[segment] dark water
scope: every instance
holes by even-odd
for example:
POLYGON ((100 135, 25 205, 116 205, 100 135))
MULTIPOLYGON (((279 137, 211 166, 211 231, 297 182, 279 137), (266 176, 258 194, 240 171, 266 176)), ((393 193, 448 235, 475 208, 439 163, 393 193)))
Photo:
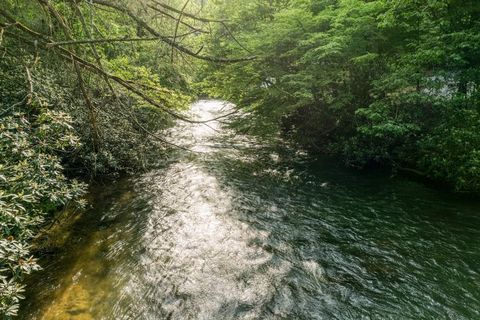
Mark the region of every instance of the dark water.
MULTIPOLYGON (((93 209, 83 216, 66 236, 67 244, 64 250, 43 260, 45 271, 38 273, 30 280, 29 295, 23 305, 22 319, 433 319, 480 319, 480 203, 430 189, 416 182, 383 174, 365 174, 348 170, 331 160, 312 159, 300 152, 296 152, 279 141, 266 143, 222 129, 219 124, 210 123, 209 127, 202 125, 180 125, 170 133, 173 140, 192 149, 194 153, 180 152, 161 168, 145 175, 96 188, 94 194, 93 209)), ((193 106, 193 115, 205 119, 227 112, 229 107, 214 101, 202 101, 193 106)))

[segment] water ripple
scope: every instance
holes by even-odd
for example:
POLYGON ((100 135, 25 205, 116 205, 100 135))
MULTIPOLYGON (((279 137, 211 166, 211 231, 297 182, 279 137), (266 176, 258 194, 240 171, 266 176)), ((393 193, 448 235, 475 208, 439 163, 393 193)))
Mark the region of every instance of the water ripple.
MULTIPOLYGON (((22 310, 24 319, 393 319, 480 319, 480 227, 479 204, 429 189, 417 183, 376 173, 363 174, 345 169, 335 161, 311 158, 281 141, 262 142, 257 137, 239 135, 215 122, 207 124, 180 124, 166 133, 174 140, 195 151, 194 155, 186 154, 143 176, 120 181, 107 187, 99 187, 92 211, 83 217, 74 228, 65 250, 43 261, 46 271, 31 278, 30 294, 22 310)), ((201 101, 193 106, 191 115, 204 120, 229 112, 234 106, 217 101, 201 101)))

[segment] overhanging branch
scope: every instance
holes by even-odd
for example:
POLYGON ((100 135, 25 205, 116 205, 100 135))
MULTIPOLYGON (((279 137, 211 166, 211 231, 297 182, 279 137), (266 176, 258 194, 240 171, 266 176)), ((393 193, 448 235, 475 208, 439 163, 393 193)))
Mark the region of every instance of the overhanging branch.
POLYGON ((106 0, 92 0, 93 3, 109 7, 121 12, 127 15, 138 24, 154 36, 158 38, 165 43, 186 54, 199 59, 212 62, 221 63, 230 63, 246 61, 250 61, 256 59, 256 56, 254 56, 243 58, 229 58, 206 56, 197 54, 189 49, 162 35, 154 29, 147 23, 127 8, 120 5, 115 4, 110 1, 106 0))
MULTIPOLYGON (((116 38, 94 39, 84 39, 80 40, 66 41, 52 42, 47 44, 47 47, 52 47, 70 45, 77 45, 88 44, 103 43, 126 42, 141 42, 162 41, 157 37, 150 37, 146 38, 116 38)), ((195 32, 188 32, 190 33, 185 33, 177 36, 177 38, 185 37, 194 33, 195 32)))
POLYGON ((210 19, 202 17, 199 17, 195 15, 185 12, 182 13, 182 11, 165 4, 159 1, 155 0, 150 0, 153 2, 159 6, 160 6, 170 11, 177 13, 177 14, 181 14, 192 19, 207 23, 211 22, 212 23, 221 23, 228 22, 225 20, 220 20, 210 19))

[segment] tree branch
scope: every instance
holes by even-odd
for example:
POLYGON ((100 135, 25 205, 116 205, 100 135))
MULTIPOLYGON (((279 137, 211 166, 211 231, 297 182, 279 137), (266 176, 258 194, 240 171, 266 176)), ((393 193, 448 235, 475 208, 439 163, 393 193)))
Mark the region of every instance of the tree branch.
MULTIPOLYGON (((172 19, 173 20, 177 20, 177 18, 170 14, 156 7, 151 5, 148 5, 146 6, 157 12, 163 15, 172 19)), ((183 21, 180 21, 181 24, 184 25, 189 28, 196 32, 208 34, 209 32, 199 28, 193 26, 183 21)))
MULTIPOLYGON (((190 1, 191 0, 186 0, 186 1, 183 7, 182 8, 181 13, 180 13, 176 22, 175 30, 173 40, 172 39, 174 45, 176 42, 177 35, 179 26, 181 20, 185 9, 190 1)), ((171 57, 171 61, 173 64, 174 56, 174 47, 172 44, 171 57)))
POLYGON ((162 41, 169 45, 174 47, 178 50, 186 54, 202 60, 213 62, 222 63, 229 63, 246 61, 250 61, 256 59, 255 56, 243 58, 232 59, 219 57, 215 57, 199 55, 187 48, 182 46, 168 38, 160 34, 148 24, 143 20, 127 8, 114 4, 109 1, 105 0, 92 0, 94 3, 112 8, 117 10, 127 15, 146 30, 154 36, 158 37, 162 41))
MULTIPOLYGON (((182 15, 189 17, 189 18, 203 22, 210 23, 208 22, 215 23, 222 23, 227 21, 225 20, 217 20, 200 17, 194 15, 189 13, 185 13, 185 11, 182 15)), ((151 0, 151 1, 160 6, 166 9, 174 12, 180 14, 182 13, 182 11, 165 4, 160 2, 156 0, 151 0)))
MULTIPOLYGON (((102 63, 100 56, 97 51, 94 43, 90 43, 93 52, 99 68, 101 69, 103 73, 102 76, 114 98, 120 106, 124 105, 120 99, 111 83, 110 79, 104 69, 102 63)), ((170 142, 166 140, 151 132, 142 125, 138 120, 134 113, 130 111, 130 116, 124 114, 120 111, 125 118, 133 121, 142 131, 165 144, 189 151, 191 151, 183 147, 170 142)), ((84 31, 88 37, 91 37, 91 34, 88 29, 83 15, 81 11, 76 4, 73 3, 74 9, 80 20, 84 31)))
MULTIPOLYGON (((202 124, 215 121, 228 116, 232 114, 223 115, 212 119, 200 121, 189 119, 165 107, 165 106, 151 98, 126 80, 114 75, 110 74, 101 67, 82 58, 72 51, 67 49, 60 45, 58 45, 53 47, 59 56, 66 60, 71 62, 72 60, 80 66, 89 70, 103 77, 107 77, 118 84, 139 97, 148 103, 156 107, 175 118, 189 123, 202 124)), ((16 28, 28 34, 34 38, 33 41, 19 35, 11 33, 11 35, 22 40, 23 43, 28 44, 35 48, 38 48, 49 51, 48 45, 51 44, 48 37, 31 29, 17 21, 4 10, 0 9, 0 14, 7 18, 16 28)), ((68 33, 67 30, 63 30, 66 32, 70 42, 75 42, 68 33)), ((95 1, 104 1, 102 0, 92 0, 95 1)), ((93 109, 93 105, 89 107, 93 109)))
POLYGON ((29 69, 26 65, 25 68, 27 77, 28 87, 28 92, 26 96, 26 105, 28 105, 28 106, 32 104, 34 94, 33 87, 33 83, 30 70, 29 69))
MULTIPOLYGON (((63 41, 47 43, 47 47, 51 48, 52 47, 67 45, 76 45, 89 44, 102 43, 125 42, 141 42, 158 41, 162 40, 157 37, 150 37, 148 38, 116 38, 94 39, 87 39, 67 41, 63 41)), ((190 35, 194 33, 194 31, 188 33, 182 34, 177 36, 177 38, 184 37, 190 35)))
MULTIPOLYGON (((93 149, 96 154, 100 149, 100 132, 97 125, 97 121, 94 107, 87 90, 85 84, 78 62, 73 57, 74 53, 71 51, 70 56, 71 60, 73 63, 79 84, 80 89, 87 107, 90 120, 92 139, 93 149)), ((39 3, 47 8, 60 25, 65 35, 68 39, 73 40, 68 26, 63 18, 50 3, 46 0, 37 0, 39 3)))

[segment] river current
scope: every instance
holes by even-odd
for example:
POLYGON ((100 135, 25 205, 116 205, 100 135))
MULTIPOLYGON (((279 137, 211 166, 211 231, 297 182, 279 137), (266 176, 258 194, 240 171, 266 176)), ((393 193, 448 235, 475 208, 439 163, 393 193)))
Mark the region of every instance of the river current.
MULTIPOLYGON (((266 141, 236 133, 216 121, 205 124, 180 123, 166 133, 170 140, 192 151, 176 150, 168 161, 146 174, 95 187, 92 191, 92 208, 75 222, 69 233, 64 234, 66 246, 41 260, 45 270, 38 272, 29 280, 28 295, 22 306, 20 319, 70 320, 99 319, 306 319, 480 319, 480 203, 429 188, 421 183, 379 172, 362 173, 344 168, 342 164, 330 159, 315 159, 277 139, 266 141)), ((220 101, 204 100, 192 105, 192 119, 205 120, 229 113, 233 106, 220 101)))

